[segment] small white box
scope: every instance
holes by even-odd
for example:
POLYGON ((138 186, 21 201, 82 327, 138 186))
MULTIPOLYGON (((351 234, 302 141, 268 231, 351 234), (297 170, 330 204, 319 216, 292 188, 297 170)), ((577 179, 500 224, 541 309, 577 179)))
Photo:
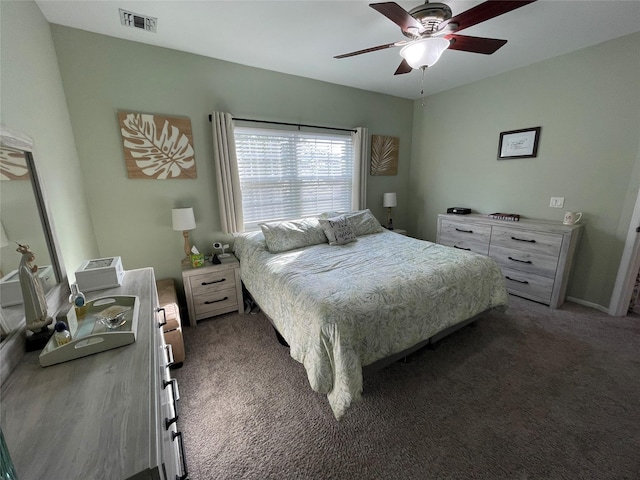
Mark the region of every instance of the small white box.
MULTIPOLYGON (((14 270, 0 279, 0 306, 7 307, 22 304, 23 300, 18 270, 14 270)), ((37 273, 42 285, 45 295, 56 283, 55 276, 51 266, 47 266, 39 267, 37 273)))
POLYGON ((121 285, 125 273, 121 261, 121 256, 88 260, 82 263, 79 269, 75 272, 76 282, 80 291, 84 293, 86 292, 116 287, 121 285))

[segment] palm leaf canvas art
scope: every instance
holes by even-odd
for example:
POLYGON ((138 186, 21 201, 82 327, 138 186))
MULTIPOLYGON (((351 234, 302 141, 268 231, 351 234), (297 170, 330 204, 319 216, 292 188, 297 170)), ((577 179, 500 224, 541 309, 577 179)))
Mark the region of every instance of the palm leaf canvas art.
POLYGON ((29 173, 29 169, 27 165, 25 156, 23 152, 5 148, 0 148, 0 180, 27 180, 30 178, 29 173))
POLYGON ((186 118, 139 113, 119 112, 118 116, 123 143, 124 153, 129 178, 180 179, 192 179, 197 177, 190 119, 186 118))
POLYGON ((399 145, 399 138, 379 135, 372 135, 371 148, 371 159, 370 174, 377 176, 387 175, 388 176, 397 175, 398 167, 399 145))

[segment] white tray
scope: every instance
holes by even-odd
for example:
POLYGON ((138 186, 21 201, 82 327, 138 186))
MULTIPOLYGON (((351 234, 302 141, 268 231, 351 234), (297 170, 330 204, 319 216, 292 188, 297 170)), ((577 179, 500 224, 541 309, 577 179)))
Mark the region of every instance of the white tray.
POLYGON ((116 295, 96 299, 86 303, 87 310, 84 319, 76 319, 75 308, 71 308, 67 316, 67 321, 72 339, 69 343, 58 347, 55 337, 51 337, 39 356, 40 365, 44 367, 68 361, 133 343, 136 339, 139 307, 139 300, 138 296, 116 295), (99 321, 101 312, 115 306, 128 307, 125 313, 125 323, 116 329, 109 329, 99 321))

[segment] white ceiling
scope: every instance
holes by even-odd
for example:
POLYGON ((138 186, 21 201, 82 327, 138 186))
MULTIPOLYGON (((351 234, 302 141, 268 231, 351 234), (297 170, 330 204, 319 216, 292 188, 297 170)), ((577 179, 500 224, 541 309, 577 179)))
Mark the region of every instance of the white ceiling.
MULTIPOLYGON (((393 75, 401 60, 398 47, 338 60, 332 56, 405 39, 398 26, 369 6, 373 1, 338 1, 334 0, 306 1, 239 0, 233 1, 139 1, 97 0, 87 1, 35 0, 49 22, 115 37, 202 55, 251 66, 412 99, 420 97, 422 75, 420 71, 398 76, 393 75), (118 8, 158 18, 157 34, 121 26, 118 8)), ((507 39, 508 43, 491 56, 450 50, 445 52, 439 62, 427 70, 424 87, 425 96, 628 34, 640 31, 640 0, 539 0, 534 3, 459 32, 466 35, 507 39)), ((446 2, 456 15, 482 2, 454 0, 446 2)), ((422 3, 418 0, 398 0, 398 4, 407 10, 422 3)))

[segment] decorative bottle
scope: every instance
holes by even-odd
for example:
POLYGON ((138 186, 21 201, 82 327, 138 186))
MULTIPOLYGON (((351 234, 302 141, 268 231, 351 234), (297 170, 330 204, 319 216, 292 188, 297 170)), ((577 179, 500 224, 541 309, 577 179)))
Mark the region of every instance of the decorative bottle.
POLYGON ((0 428, 0 479, 5 480, 19 480, 17 475, 9 453, 1 427, 0 428))
POLYGON ((69 303, 74 304, 77 319, 83 319, 86 313, 86 299, 83 293, 79 291, 78 283, 70 284, 71 293, 69 299, 69 303))
POLYGON ((54 337, 58 346, 61 346, 70 342, 71 340, 71 336, 67 326, 65 322, 59 321, 54 326, 55 333, 54 331, 54 337))

